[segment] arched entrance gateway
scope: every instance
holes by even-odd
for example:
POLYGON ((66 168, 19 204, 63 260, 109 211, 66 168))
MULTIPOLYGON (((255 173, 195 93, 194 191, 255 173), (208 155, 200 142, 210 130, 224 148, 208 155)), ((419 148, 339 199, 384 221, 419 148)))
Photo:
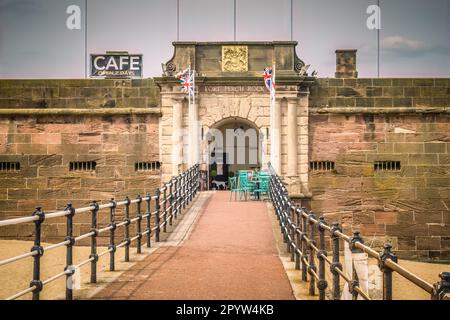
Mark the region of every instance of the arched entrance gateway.
POLYGON ((230 117, 219 121, 210 128, 208 130, 206 138, 208 143, 206 154, 209 158, 206 161, 210 176, 214 177, 215 186, 220 188, 225 185, 229 177, 234 175, 238 170, 251 170, 257 168, 261 168, 261 161, 262 157, 265 152, 263 144, 264 134, 256 125, 244 118, 238 117, 230 117))
POLYGON ((163 77, 154 78, 161 90, 162 116, 160 122, 160 158, 162 162, 162 172, 164 180, 174 176, 190 165, 200 163, 202 170, 208 171, 215 162, 216 174, 220 173, 226 178, 229 172, 254 167, 266 168, 269 161, 277 172, 284 177, 291 195, 302 197, 309 196, 308 183, 308 106, 309 87, 315 79, 302 73, 304 64, 297 56, 295 50, 297 42, 174 42, 175 51, 173 57, 163 65, 163 77), (185 94, 181 93, 179 82, 175 74, 189 66, 196 71, 196 103, 189 105, 185 94), (276 98, 273 110, 270 106, 270 95, 264 84, 262 76, 263 69, 274 65, 276 70, 276 98))

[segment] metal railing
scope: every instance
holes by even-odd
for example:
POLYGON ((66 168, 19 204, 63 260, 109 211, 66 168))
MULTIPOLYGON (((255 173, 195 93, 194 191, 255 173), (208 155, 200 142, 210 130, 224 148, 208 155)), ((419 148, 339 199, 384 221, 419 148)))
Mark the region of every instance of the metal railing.
POLYGON ((319 300, 325 300, 328 283, 326 276, 326 268, 327 264, 331 273, 332 284, 331 289, 331 296, 333 300, 339 300, 341 296, 340 282, 341 278, 348 283, 348 289, 354 300, 360 296, 366 300, 372 300, 367 292, 363 291, 354 268, 351 278, 344 272, 340 260, 340 242, 344 241, 348 243, 352 253, 367 253, 369 257, 377 259, 379 267, 383 275, 383 300, 392 300, 393 284, 393 271, 397 273, 418 287, 430 294, 432 300, 450 300, 450 272, 443 272, 438 276, 442 279, 434 285, 429 283, 400 265, 396 256, 392 251, 392 246, 388 242, 384 246, 384 250, 380 253, 365 245, 360 233, 356 231, 350 236, 344 234, 339 223, 328 224, 323 216, 317 217, 313 212, 293 203, 289 197, 287 189, 280 178, 269 164, 269 169, 271 174, 270 183, 270 193, 274 209, 278 219, 287 251, 291 256, 291 261, 295 263, 295 270, 301 270, 301 281, 308 281, 309 275, 309 295, 315 295, 315 287, 319 292, 319 300), (331 238, 331 258, 327 255, 326 234, 331 238))
POLYGON ((109 253, 110 258, 109 271, 115 271, 115 254, 117 249, 123 247, 126 262, 130 261, 130 246, 132 242, 136 241, 137 254, 141 253, 142 239, 146 235, 146 246, 151 248, 151 239, 154 232, 154 241, 159 242, 161 229, 165 232, 167 231, 167 224, 172 225, 173 218, 177 218, 196 195, 199 187, 199 166, 195 165, 185 172, 173 178, 161 188, 157 188, 154 196, 148 194, 144 197, 138 196, 131 200, 128 196, 122 201, 116 201, 112 198, 109 203, 99 204, 95 201, 87 207, 75 208, 69 202, 64 210, 45 214, 41 207, 37 207, 31 216, 5 220, 0 221, 0 227, 5 226, 33 222, 35 226, 34 239, 34 244, 30 252, 19 255, 0 261, 0 267, 33 256, 33 277, 29 287, 5 299, 12 300, 20 297, 28 293, 32 293, 32 300, 39 300, 40 293, 46 285, 66 275, 66 300, 73 300, 73 277, 76 270, 89 263, 91 267, 90 276, 90 283, 97 283, 97 262, 100 257, 109 253), (41 280, 41 258, 45 252, 62 246, 66 246, 66 265, 63 271, 45 280, 41 280), (58 217, 66 217, 67 234, 64 241, 44 247, 41 244, 41 228, 45 221, 58 217), (75 265, 73 259, 73 248, 75 244, 85 238, 90 238, 90 246, 91 250, 89 258, 75 265), (73 217, 91 212, 91 228, 89 232, 75 237, 73 231, 73 217), (97 236, 109 231, 109 245, 106 251, 97 253, 97 236), (99 210, 109 209, 109 224, 105 227, 99 229, 97 219, 99 210), (124 219, 118 223, 115 218, 116 210, 121 205, 124 209, 124 219), (116 229, 124 227, 124 239, 116 244, 116 229), (136 217, 130 218, 130 204, 135 204, 136 217), (130 236, 130 227, 132 223, 136 223, 136 236, 130 236), (142 233, 142 223, 145 219, 146 229, 142 233), (142 203, 146 204, 145 213, 142 213, 142 203), (154 217, 153 228, 151 222, 154 217))

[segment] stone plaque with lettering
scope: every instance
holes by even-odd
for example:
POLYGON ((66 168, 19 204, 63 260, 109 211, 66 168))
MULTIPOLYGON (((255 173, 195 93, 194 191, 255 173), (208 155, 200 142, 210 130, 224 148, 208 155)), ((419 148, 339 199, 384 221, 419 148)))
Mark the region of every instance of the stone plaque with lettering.
POLYGON ((248 46, 222 46, 222 71, 227 72, 248 72, 248 46))

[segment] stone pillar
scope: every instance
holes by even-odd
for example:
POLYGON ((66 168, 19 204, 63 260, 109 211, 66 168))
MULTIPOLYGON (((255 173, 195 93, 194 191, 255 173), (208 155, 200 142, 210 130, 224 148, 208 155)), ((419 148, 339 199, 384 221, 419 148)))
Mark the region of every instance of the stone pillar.
POLYGON ((297 131, 298 129, 298 136, 300 140, 299 145, 300 151, 300 155, 298 160, 299 164, 299 169, 298 173, 300 180, 301 187, 300 190, 304 197, 310 197, 311 195, 309 189, 309 119, 308 121, 309 114, 308 110, 309 100, 309 91, 307 88, 303 88, 300 94, 297 107, 297 117, 299 125, 297 131))
POLYGON ((297 176, 298 149, 297 126, 297 108, 298 98, 288 98, 287 123, 287 176, 293 177, 297 176))
POLYGON ((189 124, 189 166, 199 163, 199 154, 201 139, 200 140, 199 123, 198 104, 196 100, 195 104, 191 102, 189 106, 188 114, 189 124))
POLYGON ((335 50, 336 56, 336 69, 335 78, 357 78, 358 74, 356 66, 356 57, 357 49, 348 49, 342 50, 335 50))
POLYGON ((270 161, 275 171, 280 175, 282 174, 281 171, 281 99, 276 99, 274 108, 271 113, 271 150, 270 161))
POLYGON ((183 97, 173 98, 173 112, 172 117, 173 115, 172 124, 172 175, 175 176, 180 173, 180 165, 182 164, 183 154, 182 156, 183 148, 183 140, 182 142, 183 134, 183 97))

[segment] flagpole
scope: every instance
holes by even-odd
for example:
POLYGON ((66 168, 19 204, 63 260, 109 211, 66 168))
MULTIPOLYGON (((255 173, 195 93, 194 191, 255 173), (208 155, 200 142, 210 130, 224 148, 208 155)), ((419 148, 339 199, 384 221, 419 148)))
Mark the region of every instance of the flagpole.
POLYGON ((188 71, 186 80, 188 85, 187 90, 188 88, 188 116, 189 126, 188 124, 189 130, 189 166, 191 166, 193 162, 192 157, 192 146, 193 141, 192 132, 192 123, 191 125, 192 119, 192 114, 191 95, 191 91, 189 87, 189 81, 191 69, 191 68, 190 64, 188 67, 188 71))
MULTIPOLYGON (((273 166, 277 160, 275 158, 277 147, 274 142, 275 134, 275 121, 274 116, 275 118, 275 64, 273 64, 272 69, 272 75, 270 91, 270 99, 271 119, 270 123, 271 127, 271 164, 273 168, 273 166)), ((275 168, 276 171, 279 168, 275 168)))
POLYGON ((192 102, 193 112, 195 112, 194 117, 194 131, 193 144, 195 152, 193 162, 195 164, 199 162, 199 144, 198 146, 199 140, 199 133, 198 120, 197 122, 198 117, 196 109, 195 100, 195 70, 192 70, 192 97, 193 101, 192 102))

